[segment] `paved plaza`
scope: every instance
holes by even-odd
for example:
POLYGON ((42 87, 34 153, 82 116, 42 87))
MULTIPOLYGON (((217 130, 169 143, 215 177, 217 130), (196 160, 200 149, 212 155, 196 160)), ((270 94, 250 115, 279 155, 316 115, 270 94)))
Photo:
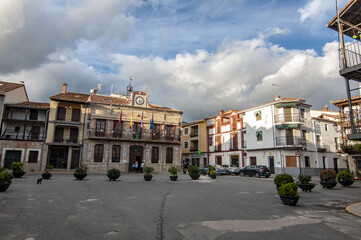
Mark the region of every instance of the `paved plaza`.
MULTIPOLYGON (((44 180, 38 185, 36 181, 40 174, 26 174, 22 179, 15 179, 8 190, 0 194, 0 239, 9 240, 72 239, 210 239, 340 239, 361 239, 361 218, 345 211, 346 207, 361 201, 361 182, 356 182, 350 187, 337 186, 333 189, 324 189, 318 184, 311 193, 300 192, 301 197, 297 206, 293 207, 283 205, 278 196, 272 179, 231 176, 219 176, 214 180, 207 179, 192 181, 188 175, 180 174, 177 182, 170 182, 168 174, 154 174, 152 182, 146 182, 141 174, 124 174, 115 182, 108 181, 105 174, 89 174, 84 181, 76 181, 71 174, 54 174, 51 180, 44 180)), ((317 178, 312 181, 317 183, 317 178)))

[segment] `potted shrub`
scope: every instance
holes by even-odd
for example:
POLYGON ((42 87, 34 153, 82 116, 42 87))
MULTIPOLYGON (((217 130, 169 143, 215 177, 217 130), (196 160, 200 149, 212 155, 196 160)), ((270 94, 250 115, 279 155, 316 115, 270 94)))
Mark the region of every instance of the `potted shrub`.
POLYGON ((354 181, 353 182, 353 177, 351 173, 348 171, 343 171, 337 174, 337 181, 343 186, 348 186, 352 185, 354 181))
POLYGON ((208 168, 208 174, 210 177, 210 172, 212 171, 216 171, 216 168, 211 165, 209 165, 208 168))
POLYGON ((297 192, 298 187, 296 183, 286 183, 278 188, 278 195, 279 195, 282 202, 286 205, 295 206, 297 203, 299 199, 299 195, 298 190, 297 192))
POLYGON ((170 178, 172 181, 176 181, 178 177, 177 174, 178 170, 177 167, 173 166, 171 166, 168 170, 168 171, 170 174, 170 178))
POLYGON ((297 183, 298 187, 303 191, 307 192, 307 191, 311 192, 311 191, 314 187, 317 184, 311 183, 311 176, 307 175, 300 174, 298 177, 299 181, 297 183))
POLYGON ((13 162, 11 165, 11 167, 14 179, 15 178, 20 178, 26 173, 23 170, 23 163, 19 162, 13 162))
POLYGON ((51 171, 53 168, 53 166, 52 165, 48 165, 45 169, 45 170, 42 174, 42 178, 48 180, 52 177, 52 175, 51 171))
POLYGON ((213 170, 209 172, 209 177, 210 175, 211 179, 216 179, 216 171, 213 170))
POLYGON ((74 176, 76 179, 77 180, 83 180, 87 175, 87 171, 86 167, 85 167, 81 165, 82 166, 80 166, 75 169, 74 176))
POLYGON ((204 176, 208 173, 207 172, 203 167, 201 170, 200 168, 200 174, 204 176))
POLYGON ((145 181, 151 181, 152 177, 152 173, 154 170, 154 168, 147 166, 145 167, 144 168, 144 173, 145 171, 144 176, 145 181))
POLYGON ((3 192, 7 190, 12 182, 13 176, 13 174, 7 171, 1 171, 0 174, 0 192, 3 192))
POLYGON ((337 185, 336 178, 336 172, 332 170, 323 170, 320 174, 320 184, 324 187, 322 188, 326 188, 330 189, 336 186, 337 185))
POLYGON ((283 185, 289 183, 294 183, 294 180, 292 176, 288 174, 279 174, 274 178, 274 182, 277 188, 277 189, 283 185))
POLYGON ((109 178, 109 181, 114 181, 120 177, 120 170, 115 168, 110 168, 112 169, 109 169, 107 173, 107 177, 109 178))
POLYGON ((188 171, 190 176, 193 180, 195 180, 199 179, 200 175, 199 173, 199 169, 198 166, 194 165, 192 165, 188 167, 188 171))

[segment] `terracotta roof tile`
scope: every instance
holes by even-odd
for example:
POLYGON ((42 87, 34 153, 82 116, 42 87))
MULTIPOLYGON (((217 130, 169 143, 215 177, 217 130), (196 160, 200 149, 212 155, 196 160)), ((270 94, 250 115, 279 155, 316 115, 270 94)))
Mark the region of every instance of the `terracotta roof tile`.
POLYGON ((133 93, 141 95, 149 95, 147 93, 140 91, 134 91, 133 93))
POLYGON ((0 90, 6 92, 19 88, 24 86, 23 84, 13 83, 0 81, 0 90))
POLYGON ((70 102, 87 103, 89 98, 90 94, 75 93, 69 92, 65 92, 67 93, 60 93, 56 95, 50 97, 51 100, 65 101, 70 102))
POLYGON ((91 99, 90 97, 92 103, 101 103, 105 104, 122 105, 129 105, 130 101, 128 98, 113 97, 109 96, 94 94, 96 95, 91 95, 91 99))
POLYGON ((32 102, 21 102, 23 103, 10 104, 6 104, 6 106, 13 107, 23 108, 40 109, 48 109, 50 108, 50 104, 48 103, 32 102))
MULTIPOLYGON (((345 99, 340 99, 332 102, 332 104, 336 105, 342 103, 348 103, 348 98, 343 98, 345 99)), ((351 101, 357 100, 361 99, 361 95, 356 96, 352 97, 351 96, 351 101)))

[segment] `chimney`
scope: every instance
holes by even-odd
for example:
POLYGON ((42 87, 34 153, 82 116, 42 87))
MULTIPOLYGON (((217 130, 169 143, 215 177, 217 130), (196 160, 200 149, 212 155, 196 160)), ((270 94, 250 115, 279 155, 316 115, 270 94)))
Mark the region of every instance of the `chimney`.
POLYGON ((326 106, 328 105, 324 106, 323 111, 328 111, 328 106, 326 106))
POLYGON ((68 84, 64 82, 62 86, 63 86, 62 89, 62 93, 66 93, 67 85, 68 84))
POLYGON ((97 88, 94 88, 93 93, 95 96, 97 93, 97 88))
POLYGON ((219 113, 221 114, 219 115, 223 115, 224 114, 224 110, 222 108, 219 113))
POLYGON ((276 101, 280 101, 281 100, 281 96, 276 96, 275 99, 276 101))

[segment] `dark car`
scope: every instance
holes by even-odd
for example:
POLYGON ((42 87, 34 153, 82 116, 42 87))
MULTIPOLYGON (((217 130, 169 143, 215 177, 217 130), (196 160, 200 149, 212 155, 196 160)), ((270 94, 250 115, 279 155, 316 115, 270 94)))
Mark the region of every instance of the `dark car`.
POLYGON ((268 167, 263 165, 249 165, 244 168, 240 170, 240 176, 244 176, 246 175, 259 177, 264 176, 267 178, 271 175, 271 173, 268 167))

